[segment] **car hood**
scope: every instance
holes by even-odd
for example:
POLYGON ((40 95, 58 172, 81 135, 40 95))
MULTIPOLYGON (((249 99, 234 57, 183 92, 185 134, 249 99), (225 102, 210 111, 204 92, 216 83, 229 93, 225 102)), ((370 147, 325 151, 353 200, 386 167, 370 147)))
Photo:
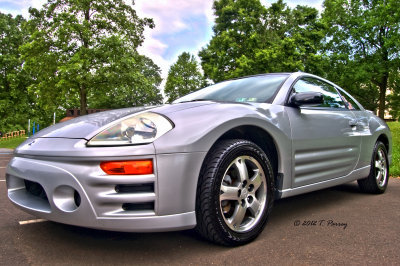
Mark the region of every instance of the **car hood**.
POLYGON ((99 129, 119 119, 129 115, 143 111, 149 110, 167 115, 170 113, 176 112, 187 109, 209 104, 214 104, 211 102, 186 102, 188 103, 183 103, 168 105, 158 106, 140 107, 119 109, 101 112, 83 116, 53 125, 40 131, 31 137, 34 138, 60 138, 83 139, 89 140, 99 129))

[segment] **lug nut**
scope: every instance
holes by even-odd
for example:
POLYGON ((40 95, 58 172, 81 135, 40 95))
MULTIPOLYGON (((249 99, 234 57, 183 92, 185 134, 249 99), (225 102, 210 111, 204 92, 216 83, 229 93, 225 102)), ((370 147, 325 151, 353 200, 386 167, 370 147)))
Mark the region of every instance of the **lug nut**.
POLYGON ((250 205, 253 201, 253 197, 252 196, 248 196, 247 199, 247 201, 250 205))

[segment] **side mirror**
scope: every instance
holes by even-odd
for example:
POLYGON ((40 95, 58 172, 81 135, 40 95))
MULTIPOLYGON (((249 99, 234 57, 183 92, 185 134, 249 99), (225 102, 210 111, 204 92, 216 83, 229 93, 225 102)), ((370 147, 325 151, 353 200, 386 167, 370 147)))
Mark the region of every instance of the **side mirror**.
POLYGON ((290 106, 299 107, 303 105, 319 105, 324 103, 324 101, 322 93, 318 92, 302 92, 300 93, 295 93, 289 98, 289 102, 288 102, 290 106))

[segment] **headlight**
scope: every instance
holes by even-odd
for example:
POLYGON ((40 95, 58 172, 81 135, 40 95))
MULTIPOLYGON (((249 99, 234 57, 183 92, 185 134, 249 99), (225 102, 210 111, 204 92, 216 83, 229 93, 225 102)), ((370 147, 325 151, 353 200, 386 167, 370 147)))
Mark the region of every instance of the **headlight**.
POLYGON ((104 130, 91 139, 87 144, 89 146, 102 146, 125 145, 143 144, 152 142, 173 128, 173 124, 166 118, 156 113, 147 112, 132 116, 117 123, 104 130))

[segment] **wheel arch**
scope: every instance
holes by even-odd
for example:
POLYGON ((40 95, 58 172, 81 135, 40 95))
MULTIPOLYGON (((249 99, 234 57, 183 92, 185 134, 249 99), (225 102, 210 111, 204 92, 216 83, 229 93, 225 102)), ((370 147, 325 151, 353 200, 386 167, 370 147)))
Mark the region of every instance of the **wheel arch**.
POLYGON ((272 167, 273 165, 274 174, 276 175, 278 171, 278 167, 279 159, 277 147, 274 139, 268 132, 261 128, 253 125, 241 125, 243 126, 238 126, 231 129, 226 132, 221 136, 217 139, 213 145, 214 146, 218 141, 226 139, 242 139, 246 140, 251 141, 260 147, 266 154, 270 156, 272 167))
POLYGON ((379 135, 377 139, 377 141, 381 141, 385 146, 387 152, 389 153, 389 149, 390 147, 389 143, 389 139, 386 135, 382 133, 382 134, 379 135))
MULTIPOLYGON (((233 127, 226 131, 217 138, 212 145, 204 159, 201 169, 203 168, 208 156, 212 152, 213 148, 218 142, 222 140, 235 139, 242 139, 250 141, 254 143, 262 149, 268 156, 271 161, 272 166, 274 174, 274 183, 275 197, 280 198, 279 190, 280 192, 284 186, 283 179, 284 174, 280 172, 282 162, 281 155, 278 142, 270 133, 260 126, 248 124, 246 125, 240 125, 233 127)), ((201 174, 200 170, 199 177, 201 174)))

